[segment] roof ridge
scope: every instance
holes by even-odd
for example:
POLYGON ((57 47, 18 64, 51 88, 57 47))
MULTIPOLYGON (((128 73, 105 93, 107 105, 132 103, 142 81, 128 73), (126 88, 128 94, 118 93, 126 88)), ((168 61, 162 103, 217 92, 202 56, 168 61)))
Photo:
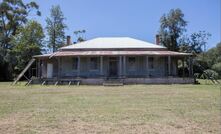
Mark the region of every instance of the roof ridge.
POLYGON ((88 49, 92 48, 96 49, 103 48, 166 48, 163 46, 157 45, 153 43, 148 42, 138 39, 130 37, 98 37, 82 42, 81 42, 67 46, 60 48, 61 49, 88 49))
POLYGON ((99 37, 95 37, 98 38, 117 38, 130 37, 128 36, 103 36, 99 37))

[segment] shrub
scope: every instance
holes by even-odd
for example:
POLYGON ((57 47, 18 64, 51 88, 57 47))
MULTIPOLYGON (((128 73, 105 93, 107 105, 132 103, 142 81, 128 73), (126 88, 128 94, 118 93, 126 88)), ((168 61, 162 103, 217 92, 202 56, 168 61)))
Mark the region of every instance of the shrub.
POLYGON ((212 66, 212 69, 219 73, 219 77, 221 77, 221 62, 217 63, 212 66))
POLYGON ((200 78, 201 74, 200 76, 200 73, 194 73, 194 77, 196 78, 200 78))

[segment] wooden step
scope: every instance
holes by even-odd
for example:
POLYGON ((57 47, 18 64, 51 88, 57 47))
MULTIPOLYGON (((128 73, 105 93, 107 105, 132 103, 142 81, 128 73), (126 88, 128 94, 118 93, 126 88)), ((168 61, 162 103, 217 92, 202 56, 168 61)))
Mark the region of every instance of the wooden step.
POLYGON ((106 80, 103 84, 103 86, 123 86, 124 84, 122 80, 120 79, 108 79, 110 80, 106 80))
POLYGON ((115 83, 111 82, 113 83, 105 82, 104 81, 103 86, 123 86, 124 84, 120 82, 115 83))

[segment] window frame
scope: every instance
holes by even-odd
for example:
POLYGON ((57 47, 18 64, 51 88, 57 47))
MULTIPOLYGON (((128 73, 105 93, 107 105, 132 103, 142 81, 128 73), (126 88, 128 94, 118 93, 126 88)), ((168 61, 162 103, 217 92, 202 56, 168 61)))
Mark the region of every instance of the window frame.
POLYGON ((129 57, 128 58, 128 70, 131 71, 136 71, 136 57, 131 56, 129 57), (135 60, 133 62, 133 66, 129 65, 131 64, 130 61, 131 59, 135 60))
POLYGON ((99 57, 90 57, 89 60, 89 70, 92 71, 98 71, 99 69, 99 57), (96 60, 96 68, 92 68, 92 61, 93 63, 92 59, 95 58, 96 60))
POLYGON ((72 70, 74 71, 78 71, 79 67, 78 69, 78 63, 79 65, 78 61, 79 63, 78 59, 79 61, 78 57, 73 57, 72 60, 72 70), (75 62, 77 63, 74 63, 75 62), (75 64, 76 64, 77 65, 75 65, 75 64), (75 67, 76 66, 76 69, 75 67))
POLYGON ((150 70, 154 70, 154 57, 148 57, 148 69, 150 70), (150 66, 150 65, 151 61, 150 63, 151 60, 149 59, 152 59, 152 66, 150 66))

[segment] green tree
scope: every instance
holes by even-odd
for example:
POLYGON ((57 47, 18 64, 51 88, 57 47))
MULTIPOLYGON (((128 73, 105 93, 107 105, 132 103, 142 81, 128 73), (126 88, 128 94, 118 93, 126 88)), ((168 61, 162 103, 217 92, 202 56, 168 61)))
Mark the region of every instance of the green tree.
POLYGON ((2 0, 2 2, 0 2, 0 80, 4 80, 12 78, 10 74, 12 71, 11 61, 10 61, 6 60, 9 59, 11 52, 13 46, 10 43, 12 38, 16 33, 17 29, 22 26, 26 23, 28 19, 27 18, 31 11, 36 10, 37 15, 40 15, 40 13, 38 9, 39 8, 37 4, 35 2, 25 3, 21 0, 2 0))
MULTIPOLYGON (((204 31, 195 32, 190 35, 191 36, 185 35, 186 30, 187 22, 184 18, 184 15, 180 9, 173 9, 167 14, 165 14, 161 17, 160 22, 160 29, 159 31, 160 43, 168 48, 168 50, 175 51, 185 52, 188 53, 199 54, 203 52, 203 47, 205 51, 207 41, 211 35, 208 33, 204 31)), ((196 61, 198 61, 199 62, 194 62, 193 69, 195 73, 202 74, 205 69, 210 69, 212 64, 208 64, 208 61, 201 59, 205 57, 205 56, 198 55, 196 61), (201 66, 199 67, 200 64, 201 66)), ((180 62, 177 63, 180 64, 180 62)))
POLYGON ((183 34, 186 31, 187 21, 184 20, 184 15, 180 9, 171 9, 169 13, 162 16, 160 20, 160 31, 159 29, 160 40, 161 44, 167 47, 168 49, 169 50, 174 51, 178 51, 179 49, 178 41, 179 39, 183 34))
POLYGON ((216 47, 217 51, 218 59, 217 57, 217 62, 221 62, 221 42, 219 42, 216 47))
POLYGON ((216 71, 219 75, 221 78, 221 62, 219 62, 214 64, 213 63, 212 69, 216 71))
POLYGON ((190 37, 186 36, 181 37, 178 42, 179 46, 179 51, 184 52, 197 54, 201 53, 206 50, 206 45, 208 40, 211 35, 211 34, 204 31, 198 31, 200 32, 195 32, 190 35, 190 37))
POLYGON ((19 73, 24 69, 27 64, 31 59, 33 55, 37 55, 41 54, 44 42, 44 34, 42 26, 38 22, 34 21, 29 21, 25 26, 20 28, 17 30, 17 34, 12 38, 11 44, 15 45, 14 46, 12 50, 12 56, 10 57, 14 58, 14 72, 12 73, 16 74, 19 73))
POLYGON ((51 10, 50 11, 50 19, 49 16, 46 20, 47 25, 46 27, 49 38, 48 42, 48 46, 54 53, 60 46, 61 48, 64 44, 65 36, 65 30, 67 27, 65 23, 64 22, 65 18, 60 8, 60 6, 52 6, 51 10))
POLYGON ((196 69, 195 72, 202 73, 202 71, 206 70, 207 69, 213 70, 217 72, 218 73, 220 78, 221 78, 221 42, 217 44, 217 46, 212 48, 205 52, 198 54, 196 60, 201 65, 204 70, 200 69, 202 70, 197 69, 199 70, 196 69))

